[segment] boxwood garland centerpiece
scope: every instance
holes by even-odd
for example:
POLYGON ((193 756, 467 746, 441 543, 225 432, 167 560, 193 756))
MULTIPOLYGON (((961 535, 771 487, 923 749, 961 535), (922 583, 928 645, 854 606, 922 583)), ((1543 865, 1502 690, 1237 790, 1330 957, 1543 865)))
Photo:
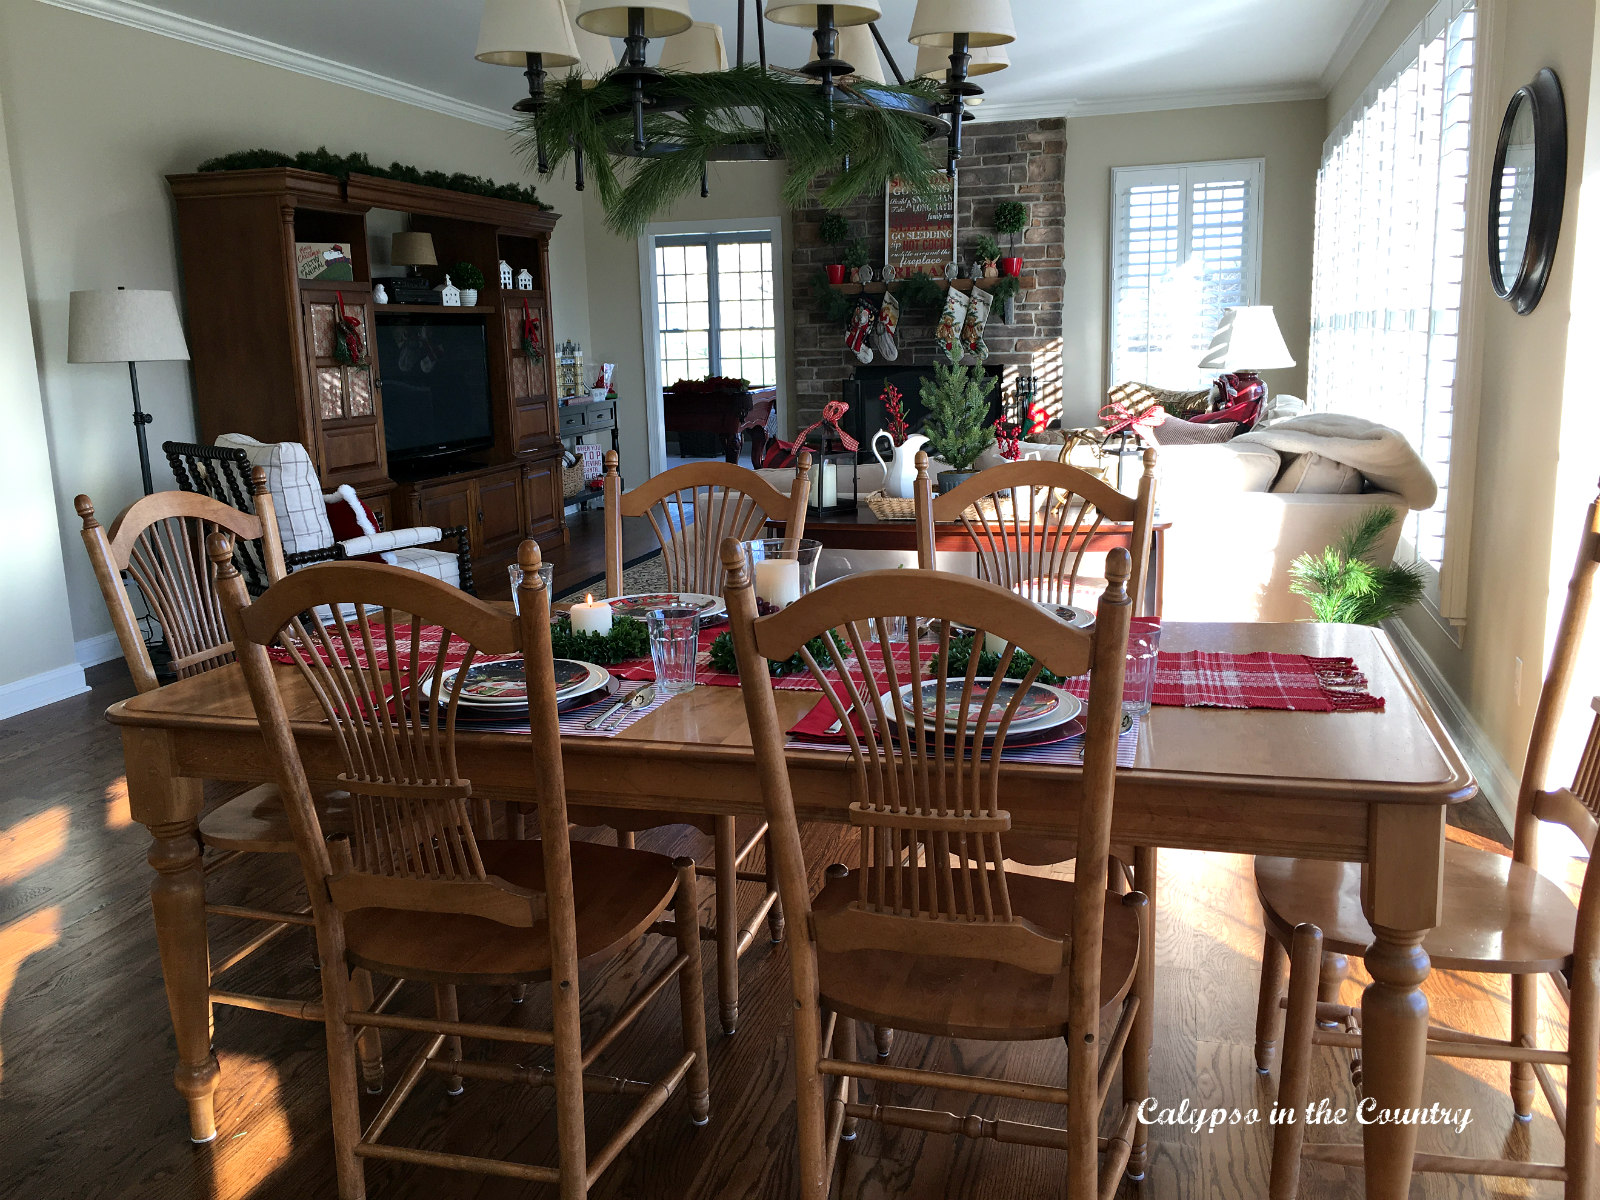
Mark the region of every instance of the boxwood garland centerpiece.
POLYGON ((648 632, 643 621, 633 617, 619 616, 613 622, 611 630, 605 635, 573 631, 569 617, 563 613, 552 621, 551 638, 553 656, 609 666, 625 661, 650 657, 648 632))
POLYGON ((829 178, 818 197, 825 208, 838 208, 882 187, 887 178, 898 177, 919 194, 932 195, 939 168, 924 146, 927 138, 945 126, 932 112, 941 99, 935 82, 919 79, 900 86, 855 81, 838 83, 833 103, 809 76, 749 64, 718 72, 663 72, 662 101, 644 110, 645 152, 635 153, 631 84, 612 72, 593 82, 573 74, 549 87, 539 111, 520 120, 516 136, 527 162, 553 169, 574 158, 580 186, 586 173, 594 178, 610 229, 629 238, 704 182, 709 163, 733 159, 786 159, 790 170, 781 194, 790 207, 799 207, 817 178, 829 178))

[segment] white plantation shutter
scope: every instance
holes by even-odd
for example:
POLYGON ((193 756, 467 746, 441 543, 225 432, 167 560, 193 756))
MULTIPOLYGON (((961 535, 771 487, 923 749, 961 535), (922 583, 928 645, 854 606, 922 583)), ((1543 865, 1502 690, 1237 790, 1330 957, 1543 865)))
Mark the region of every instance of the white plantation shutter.
POLYGON ((1111 384, 1132 381, 1173 388, 1204 387, 1213 374, 1197 368, 1226 307, 1257 304, 1263 159, 1113 169, 1113 260, 1111 307, 1111 384))
POLYGON ((1440 571, 1444 558, 1466 236, 1475 14, 1469 0, 1440 0, 1326 141, 1318 186, 1308 398, 1314 409, 1360 415, 1402 431, 1428 464, 1440 486, 1434 509, 1408 515, 1401 554, 1440 571))

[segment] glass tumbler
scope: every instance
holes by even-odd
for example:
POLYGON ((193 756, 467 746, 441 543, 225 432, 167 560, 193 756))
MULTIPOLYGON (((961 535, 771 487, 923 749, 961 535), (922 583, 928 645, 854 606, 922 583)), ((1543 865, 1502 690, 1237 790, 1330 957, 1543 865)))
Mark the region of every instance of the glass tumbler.
POLYGON ((651 610, 645 615, 657 691, 671 696, 690 690, 695 686, 696 670, 699 648, 699 609, 691 606, 669 606, 651 610))
MULTIPOLYGON (((520 602, 518 591, 522 583, 524 574, 519 564, 513 561, 508 567, 512 601, 514 612, 520 615, 520 602)), ((536 570, 548 594, 553 586, 553 563, 541 562, 536 570)), ((554 602, 553 594, 549 597, 554 602)))
POLYGON ((1144 715, 1151 708, 1159 651, 1159 628, 1130 634, 1127 650, 1122 708, 1125 715, 1144 715))

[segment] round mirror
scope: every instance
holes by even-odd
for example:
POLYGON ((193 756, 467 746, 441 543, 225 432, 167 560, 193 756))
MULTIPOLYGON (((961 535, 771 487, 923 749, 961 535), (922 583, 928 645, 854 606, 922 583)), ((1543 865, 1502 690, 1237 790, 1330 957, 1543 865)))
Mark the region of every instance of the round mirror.
POLYGON ((1492 174, 1488 226, 1490 279, 1497 295, 1510 301, 1518 313, 1530 313, 1541 298, 1554 255, 1563 208, 1566 179, 1566 124, 1562 92, 1555 72, 1545 68, 1526 86, 1518 90, 1509 103, 1501 127, 1492 174))

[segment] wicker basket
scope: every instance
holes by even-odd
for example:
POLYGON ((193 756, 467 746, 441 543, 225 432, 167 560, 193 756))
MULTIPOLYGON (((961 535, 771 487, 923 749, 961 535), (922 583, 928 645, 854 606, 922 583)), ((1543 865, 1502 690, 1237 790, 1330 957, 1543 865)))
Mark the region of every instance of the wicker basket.
POLYGON ((568 500, 578 496, 585 492, 586 488, 583 471, 583 464, 581 460, 570 466, 563 466, 562 473, 563 497, 568 500))
POLYGON ((915 520, 915 502, 913 498, 892 498, 880 491, 868 494, 865 498, 867 505, 879 520, 915 520))

